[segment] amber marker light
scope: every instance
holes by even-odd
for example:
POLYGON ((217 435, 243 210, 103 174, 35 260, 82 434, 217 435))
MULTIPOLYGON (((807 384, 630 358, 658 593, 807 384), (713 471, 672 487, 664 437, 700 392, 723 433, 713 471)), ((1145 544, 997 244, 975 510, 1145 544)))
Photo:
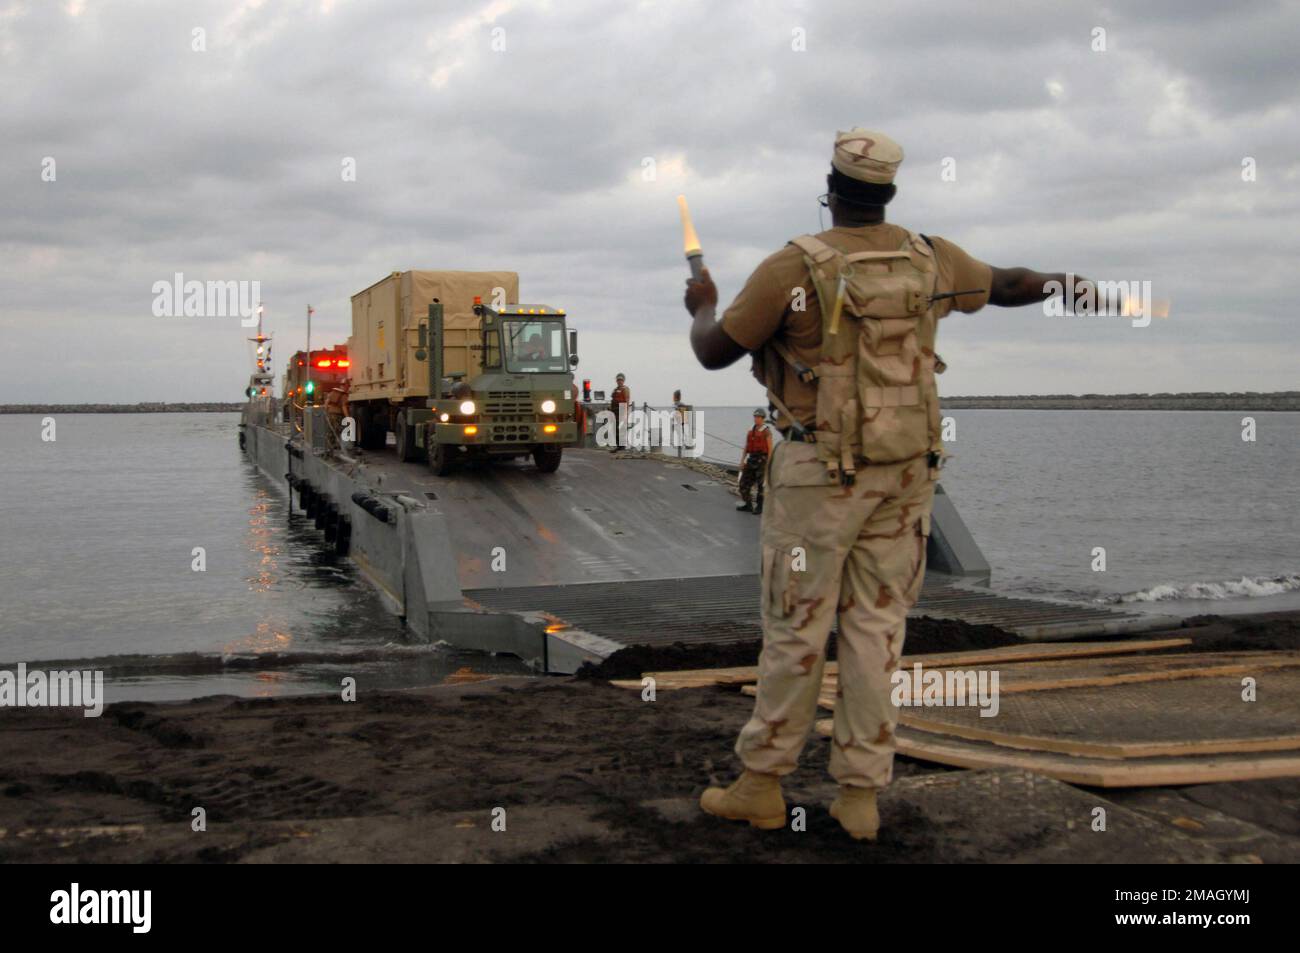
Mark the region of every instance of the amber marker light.
POLYGON ((474 425, 468 425, 464 427, 464 434, 467 436, 471 436, 476 435, 478 431, 478 427, 474 425))
POLYGON ((557 432, 557 425, 552 424, 548 424, 543 426, 544 433, 550 434, 557 432))

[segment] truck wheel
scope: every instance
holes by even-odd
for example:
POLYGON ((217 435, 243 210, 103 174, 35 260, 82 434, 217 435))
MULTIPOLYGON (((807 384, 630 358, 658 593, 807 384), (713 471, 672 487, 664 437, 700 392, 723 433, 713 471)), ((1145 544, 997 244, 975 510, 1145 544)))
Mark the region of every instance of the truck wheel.
POLYGON ((451 445, 433 442, 431 433, 426 439, 429 443, 428 452, 429 468, 433 474, 441 477, 449 475, 453 468, 453 457, 454 449, 451 445))
POLYGON ((416 441, 416 434, 419 433, 420 424, 413 424, 406 411, 398 411, 398 418, 394 429, 398 440, 398 458, 402 459, 404 463, 410 463, 414 460, 424 460, 424 450, 416 441))
POLYGON ((421 450, 416 444, 414 426, 407 423, 407 416, 404 411, 399 411, 396 417, 394 428, 398 458, 404 462, 412 462, 421 459, 421 450))
POLYGON ((562 446, 540 446, 533 449, 533 459, 540 472, 547 473, 553 473, 559 468, 562 456, 562 446))

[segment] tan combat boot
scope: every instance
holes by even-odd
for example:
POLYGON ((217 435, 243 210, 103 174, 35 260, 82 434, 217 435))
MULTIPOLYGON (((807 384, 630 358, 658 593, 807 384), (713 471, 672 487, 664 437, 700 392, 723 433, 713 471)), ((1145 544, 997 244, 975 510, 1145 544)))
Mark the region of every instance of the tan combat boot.
POLYGON ((829 812, 854 839, 873 841, 877 839, 880 823, 876 800, 877 789, 842 785, 839 796, 831 804, 829 812))
POLYGON ((706 813, 729 820, 743 820, 760 829, 771 830, 782 828, 786 822, 786 807, 781 791, 779 776, 745 770, 733 784, 726 788, 709 787, 701 795, 700 806, 706 813))

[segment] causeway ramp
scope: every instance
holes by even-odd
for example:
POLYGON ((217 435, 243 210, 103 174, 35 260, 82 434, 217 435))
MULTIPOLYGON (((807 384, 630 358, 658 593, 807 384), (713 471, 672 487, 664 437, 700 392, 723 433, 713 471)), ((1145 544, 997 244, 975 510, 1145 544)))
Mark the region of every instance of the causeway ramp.
MULTIPOLYGON (((416 634, 459 647, 514 654, 541 671, 567 673, 629 645, 739 641, 759 637, 758 517, 734 510, 736 498, 725 483, 672 459, 616 454, 600 449, 566 449, 559 472, 543 475, 528 461, 487 464, 437 478, 424 464, 400 462, 393 452, 332 452, 317 448, 252 411, 241 426, 241 440, 251 460, 292 494, 296 507, 306 492, 348 524, 349 555, 416 634)), ((952 502, 941 490, 936 500, 925 585, 914 614, 998 625, 1036 641, 1129 632, 1169 625, 1169 618, 1076 604, 1002 596, 988 589, 989 568, 952 502)))

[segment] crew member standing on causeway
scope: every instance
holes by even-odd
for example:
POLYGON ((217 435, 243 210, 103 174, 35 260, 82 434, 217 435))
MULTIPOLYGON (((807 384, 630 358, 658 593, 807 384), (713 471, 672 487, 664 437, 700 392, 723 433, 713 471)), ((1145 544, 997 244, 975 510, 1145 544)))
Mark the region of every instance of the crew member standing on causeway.
POLYGON ((342 444, 342 425, 344 418, 349 415, 348 398, 350 381, 346 379, 334 387, 327 393, 324 403, 324 407, 329 427, 329 441, 332 447, 339 448, 342 444))
POLYGON ((753 415, 755 424, 747 433, 741 460, 741 474, 739 484, 739 491, 742 502, 737 506, 738 510, 761 514, 763 510, 764 491, 763 487, 764 471, 772 449, 772 435, 766 423, 766 411, 762 408, 756 408, 753 415), (751 504, 751 490, 757 490, 755 503, 751 504))
POLYGON ((609 409, 614 413, 614 427, 615 445, 613 450, 621 449, 623 435, 631 408, 630 389, 625 385, 625 375, 619 372, 616 376, 616 385, 612 392, 609 409))
POLYGON ((685 305, 694 318, 690 336, 695 355, 708 370, 726 367, 750 351, 783 435, 768 466, 767 501, 761 532, 763 642, 755 707, 735 746, 745 771, 731 787, 705 790, 700 807, 711 814, 774 830, 788 821, 779 779, 794 770, 816 712, 828 633, 838 620, 839 697, 835 709, 829 771, 841 786, 830 812, 854 839, 875 839, 879 826, 875 793, 891 781, 898 711, 890 701, 891 679, 903 651, 905 620, 921 589, 934 488, 943 454, 935 374, 945 369, 934 349, 938 321, 952 311, 975 312, 988 303, 1004 306, 1030 305, 1050 297, 1045 285, 1066 276, 989 267, 943 239, 916 234, 883 219, 903 150, 882 133, 854 128, 836 137, 826 197, 834 227, 817 235, 800 237, 760 263, 720 322, 714 319, 718 293, 707 271, 688 283, 685 305))

